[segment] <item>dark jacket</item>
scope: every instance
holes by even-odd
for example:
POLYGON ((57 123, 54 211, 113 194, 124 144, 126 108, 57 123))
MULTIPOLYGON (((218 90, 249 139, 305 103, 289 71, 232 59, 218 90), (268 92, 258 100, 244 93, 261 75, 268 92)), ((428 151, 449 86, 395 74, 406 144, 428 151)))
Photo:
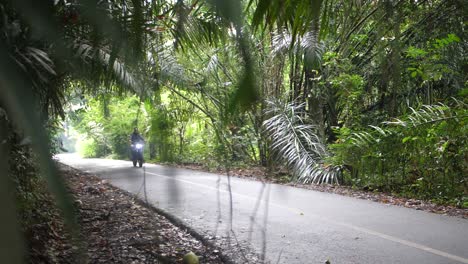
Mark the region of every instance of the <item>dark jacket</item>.
POLYGON ((138 133, 133 132, 131 135, 131 140, 132 144, 140 141, 144 142, 144 140, 142 136, 138 133))

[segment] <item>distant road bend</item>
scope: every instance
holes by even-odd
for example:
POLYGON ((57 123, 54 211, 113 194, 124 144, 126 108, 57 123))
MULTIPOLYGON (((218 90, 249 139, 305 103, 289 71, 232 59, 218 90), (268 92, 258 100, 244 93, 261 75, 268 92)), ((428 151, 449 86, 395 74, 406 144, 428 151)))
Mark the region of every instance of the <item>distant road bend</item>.
MULTIPOLYGON (((232 177, 231 182, 233 213, 233 230, 239 240, 247 241, 251 238, 251 245, 258 253, 262 251, 264 238, 266 238, 266 256, 273 263, 277 262, 286 264, 323 263, 328 259, 333 263, 412 263, 433 264, 468 263, 468 220, 459 218, 434 214, 396 206, 392 206, 354 198, 273 184, 269 184, 232 177), (254 223, 250 220, 254 215, 254 223)), ((115 186, 143 197, 142 184, 145 177, 148 202, 182 220, 200 233, 223 236, 228 229, 230 205, 227 176, 150 164, 145 164, 145 171, 141 168, 133 168, 130 161, 98 159, 83 159, 74 154, 62 154, 57 157, 65 164, 87 172, 95 174, 115 186)))

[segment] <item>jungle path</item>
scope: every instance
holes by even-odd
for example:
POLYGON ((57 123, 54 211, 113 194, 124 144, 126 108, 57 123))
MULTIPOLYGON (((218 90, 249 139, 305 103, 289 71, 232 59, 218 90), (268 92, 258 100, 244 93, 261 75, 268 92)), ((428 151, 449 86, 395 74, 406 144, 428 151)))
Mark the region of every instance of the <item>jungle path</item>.
MULTIPOLYGON (((117 187, 145 199, 145 193, 148 202, 183 221, 200 233, 226 240, 227 233, 233 233, 239 241, 251 241, 252 247, 259 253, 265 250, 267 259, 274 263, 323 263, 328 259, 333 263, 424 263, 428 264, 455 263, 468 263, 468 220, 460 218, 445 216, 338 195, 231 177, 231 193, 226 176, 203 172, 157 165, 145 164, 144 168, 133 168, 130 161, 98 159, 83 159, 73 154, 62 154, 57 156, 61 162, 78 169, 95 174, 117 187), (230 225, 230 197, 232 193, 232 229, 230 225)), ((245 263, 245 260, 239 259, 239 263, 245 263)))

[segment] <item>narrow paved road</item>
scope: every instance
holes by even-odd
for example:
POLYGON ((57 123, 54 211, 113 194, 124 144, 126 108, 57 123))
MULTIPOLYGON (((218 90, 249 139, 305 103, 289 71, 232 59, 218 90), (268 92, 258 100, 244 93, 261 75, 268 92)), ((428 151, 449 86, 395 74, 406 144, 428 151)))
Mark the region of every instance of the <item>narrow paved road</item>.
MULTIPOLYGON (((328 259, 333 263, 411 263, 415 264, 468 263, 468 221, 463 219, 438 215, 406 208, 381 204, 369 201, 273 184, 263 184, 259 182, 236 178, 231 178, 231 188, 233 212, 232 230, 239 240, 251 241, 252 247, 258 252, 265 250, 267 258, 273 263, 302 263, 323 263, 328 259)), ((144 169, 131 167, 131 162, 99 159, 82 159, 72 154, 58 155, 62 162, 78 169, 96 174, 117 187, 138 195, 143 198, 145 193, 142 182, 146 181, 146 195, 149 202, 184 221, 201 233, 224 236, 229 228, 230 196, 227 177, 209 173, 147 164, 144 169)))

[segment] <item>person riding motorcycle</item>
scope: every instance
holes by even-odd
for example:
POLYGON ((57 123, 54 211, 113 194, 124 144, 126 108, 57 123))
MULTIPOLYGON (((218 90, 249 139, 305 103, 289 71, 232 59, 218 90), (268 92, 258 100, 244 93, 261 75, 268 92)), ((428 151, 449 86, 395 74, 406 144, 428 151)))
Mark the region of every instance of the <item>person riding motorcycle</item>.
POLYGON ((145 142, 143 138, 139 133, 138 129, 135 127, 130 139, 131 141, 131 156, 133 164, 135 168, 138 162, 139 167, 142 167, 143 161, 143 148, 144 142, 145 142))
POLYGON ((133 133, 131 135, 131 141, 132 145, 137 143, 140 142, 145 142, 143 138, 139 133, 138 128, 135 127, 133 133))

